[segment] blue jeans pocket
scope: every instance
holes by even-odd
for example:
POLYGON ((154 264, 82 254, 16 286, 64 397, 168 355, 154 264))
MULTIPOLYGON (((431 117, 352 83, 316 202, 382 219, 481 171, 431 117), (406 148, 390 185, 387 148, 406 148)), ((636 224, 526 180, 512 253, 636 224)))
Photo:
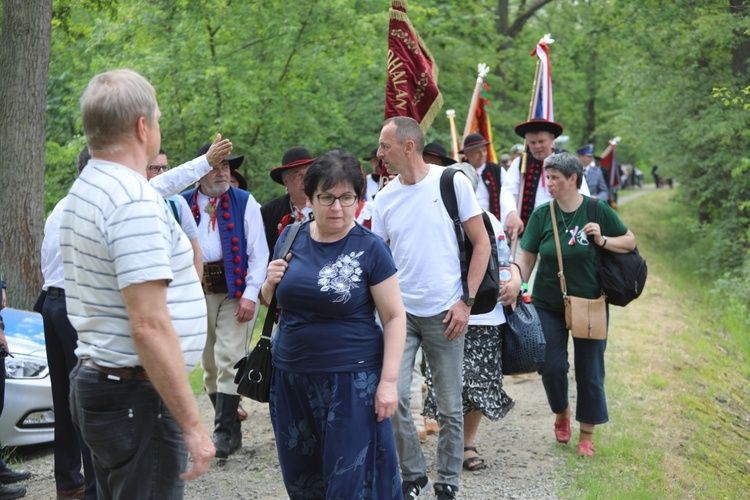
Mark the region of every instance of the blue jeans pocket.
POLYGON ((126 462, 135 456, 137 449, 135 435, 135 427, 132 409, 120 408, 108 410, 88 410, 80 407, 79 414, 81 435, 102 466, 109 468, 113 468, 126 462))

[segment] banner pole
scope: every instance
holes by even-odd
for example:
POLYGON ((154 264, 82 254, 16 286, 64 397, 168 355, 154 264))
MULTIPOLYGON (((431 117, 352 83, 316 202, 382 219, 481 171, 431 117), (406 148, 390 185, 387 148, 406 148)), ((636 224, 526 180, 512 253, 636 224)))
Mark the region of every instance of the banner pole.
POLYGON ((459 162, 459 156, 458 152, 459 148, 458 142, 457 131, 455 123, 455 110, 449 108, 446 112, 450 125, 452 145, 452 156, 455 161, 459 162))

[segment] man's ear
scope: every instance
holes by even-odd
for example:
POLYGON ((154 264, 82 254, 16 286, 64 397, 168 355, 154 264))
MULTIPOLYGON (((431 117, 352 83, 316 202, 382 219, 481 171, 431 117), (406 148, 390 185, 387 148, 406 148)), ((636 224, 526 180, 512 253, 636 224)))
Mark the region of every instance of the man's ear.
POLYGON ((412 140, 405 140, 403 148, 405 153, 408 154, 412 153, 414 150, 414 141, 412 140))
POLYGON ((148 134, 149 128, 149 124, 144 116, 140 116, 137 121, 135 127, 136 137, 139 142, 146 142, 148 134))

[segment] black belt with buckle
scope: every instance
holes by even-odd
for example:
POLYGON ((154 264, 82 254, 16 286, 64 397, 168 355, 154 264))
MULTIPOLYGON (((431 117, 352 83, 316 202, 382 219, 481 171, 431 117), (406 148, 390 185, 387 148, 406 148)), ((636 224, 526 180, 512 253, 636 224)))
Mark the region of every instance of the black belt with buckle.
POLYGON ((55 287, 49 287, 47 291, 47 295, 51 297, 65 297, 65 290, 61 288, 55 287))
POLYGON ((90 359, 83 359, 79 362, 81 366, 92 369, 99 372, 104 375, 107 375, 107 379, 114 380, 112 379, 128 381, 149 381, 149 377, 142 366, 116 368, 99 365, 90 359))
POLYGON ((202 281, 201 283, 203 288, 204 294, 227 294, 228 290, 224 266, 224 261, 217 261, 215 262, 204 263, 202 281))

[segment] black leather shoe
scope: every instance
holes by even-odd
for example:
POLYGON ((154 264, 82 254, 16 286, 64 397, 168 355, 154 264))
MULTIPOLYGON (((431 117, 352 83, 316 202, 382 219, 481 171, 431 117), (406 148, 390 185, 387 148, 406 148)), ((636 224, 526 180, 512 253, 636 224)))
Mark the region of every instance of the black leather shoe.
POLYGON ((31 477, 31 473, 26 470, 15 470, 8 468, 0 471, 0 483, 6 484, 11 484, 20 481, 28 479, 31 477))
POLYGON ((0 500, 10 500, 19 498, 24 497, 27 489, 23 486, 16 486, 6 485, 2 484, 4 485, 0 485, 0 500))

